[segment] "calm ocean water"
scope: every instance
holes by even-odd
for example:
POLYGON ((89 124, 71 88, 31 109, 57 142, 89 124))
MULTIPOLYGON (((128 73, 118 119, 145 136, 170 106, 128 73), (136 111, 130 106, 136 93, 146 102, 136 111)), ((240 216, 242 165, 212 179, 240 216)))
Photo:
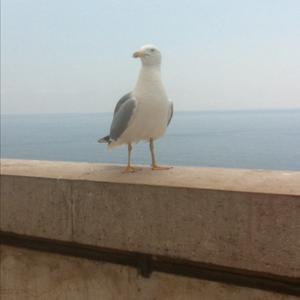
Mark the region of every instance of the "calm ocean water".
MULTIPOLYGON (((158 162, 162 164, 219 167, 300 170, 300 110, 286 110, 282 111, 261 111, 211 112, 176 112, 168 129, 166 136, 156 142, 156 154, 158 162)), ((94 162, 113 163, 127 163, 127 147, 122 147, 110 151, 103 145, 96 142, 98 138, 107 134, 113 114, 107 113, 97 114, 66 114, 32 115, 1 115, 1 158, 8 158, 94 162)), ((149 164, 150 156, 147 143, 134 144, 133 162, 139 164, 149 164)))

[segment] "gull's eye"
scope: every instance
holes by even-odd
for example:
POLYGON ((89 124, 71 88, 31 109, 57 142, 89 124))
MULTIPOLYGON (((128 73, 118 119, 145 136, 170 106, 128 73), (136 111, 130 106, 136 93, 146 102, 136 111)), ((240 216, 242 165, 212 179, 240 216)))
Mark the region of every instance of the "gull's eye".
POLYGON ((151 48, 150 51, 153 52, 156 50, 153 48, 151 48))

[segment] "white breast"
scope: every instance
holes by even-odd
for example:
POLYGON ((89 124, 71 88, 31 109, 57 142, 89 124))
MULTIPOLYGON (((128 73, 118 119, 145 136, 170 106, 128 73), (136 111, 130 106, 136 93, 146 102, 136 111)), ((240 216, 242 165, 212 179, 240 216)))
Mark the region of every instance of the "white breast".
POLYGON ((160 68, 151 68, 143 67, 141 70, 138 81, 134 90, 133 91, 133 95, 137 102, 137 106, 129 126, 118 140, 118 144, 139 142, 141 140, 148 140, 151 138, 156 139, 162 136, 165 132, 168 123, 169 107, 169 101, 161 81, 160 72, 160 68))

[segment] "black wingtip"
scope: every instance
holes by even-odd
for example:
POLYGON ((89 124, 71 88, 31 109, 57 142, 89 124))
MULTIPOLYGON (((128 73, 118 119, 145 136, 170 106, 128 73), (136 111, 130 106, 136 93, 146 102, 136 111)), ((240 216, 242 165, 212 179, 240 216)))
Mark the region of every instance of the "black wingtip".
POLYGON ((110 141, 110 136, 108 136, 110 135, 106 136, 98 140, 98 143, 109 143, 110 141))

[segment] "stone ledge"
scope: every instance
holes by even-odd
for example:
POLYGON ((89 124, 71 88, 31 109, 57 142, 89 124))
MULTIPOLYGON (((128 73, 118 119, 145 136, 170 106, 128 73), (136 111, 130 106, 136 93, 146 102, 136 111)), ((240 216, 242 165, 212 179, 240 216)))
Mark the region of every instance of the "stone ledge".
POLYGON ((300 195, 300 172, 290 171, 256 170, 245 169, 180 167, 175 167, 167 171, 159 171, 153 172, 146 166, 141 166, 142 170, 138 172, 130 174, 122 174, 124 166, 103 164, 87 163, 77 163, 56 161, 19 160, 5 159, 1 159, 1 174, 5 175, 24 176, 61 179, 92 181, 98 182, 117 183, 134 184, 156 186, 181 187, 188 188, 218 190, 224 190, 246 192, 289 195, 300 195))
POLYGON ((72 241, 107 248, 180 258, 192 261, 273 274, 296 278, 300 277, 300 199, 299 172, 259 171, 177 167, 170 171, 154 173, 145 169, 136 174, 121 174, 121 167, 95 164, 4 160, 1 163, 1 201, 0 230, 58 240, 72 241))

